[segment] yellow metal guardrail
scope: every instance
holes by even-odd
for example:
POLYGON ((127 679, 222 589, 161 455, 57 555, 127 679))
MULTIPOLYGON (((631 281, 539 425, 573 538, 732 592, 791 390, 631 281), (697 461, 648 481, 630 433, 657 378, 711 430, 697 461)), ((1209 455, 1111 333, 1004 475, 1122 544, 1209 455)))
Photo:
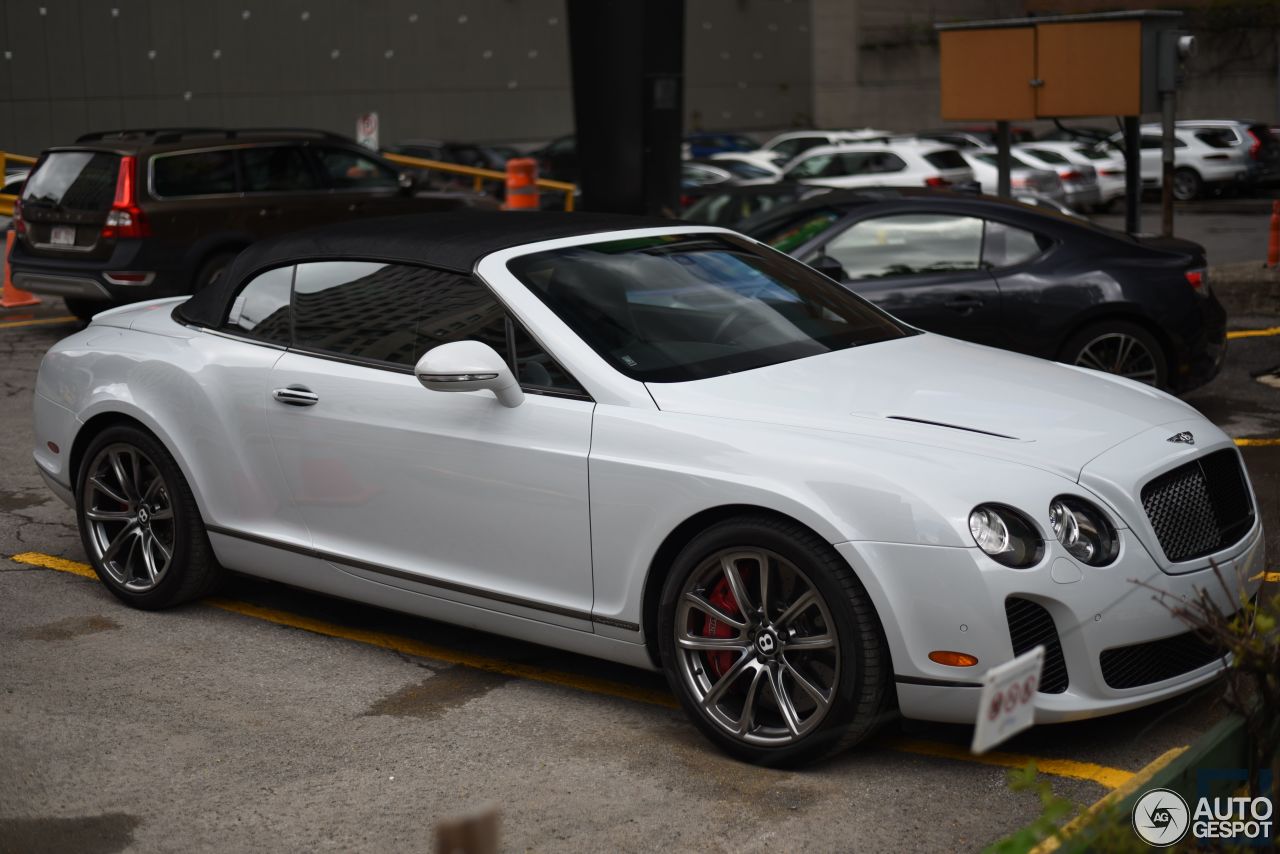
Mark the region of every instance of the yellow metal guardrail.
MULTIPOLYGON (((431 160, 393 153, 383 153, 383 157, 388 160, 415 168, 469 176, 473 178, 473 189, 477 192, 482 191, 484 181, 505 181, 507 176, 505 172, 431 160)), ((547 179, 538 179, 535 183, 540 188, 564 193, 564 211, 574 211, 574 195, 577 189, 575 184, 547 179)))
MULTIPOLYGON (((473 189, 477 192, 481 192, 485 181, 506 182, 506 173, 501 171, 471 167, 397 154, 383 154, 387 160, 415 168, 471 177, 473 189)), ((538 188, 564 193, 564 211, 573 211, 577 188, 575 184, 539 178, 536 182, 538 188)), ((5 170, 10 163, 28 165, 35 165, 36 158, 0 151, 0 175, 4 174, 5 170)), ((11 217, 16 196, 0 194, 0 215, 11 217)))
MULTIPOLYGON (((0 151, 0 177, 6 174, 9 164, 35 165, 37 158, 0 151)), ((12 216, 14 203, 18 198, 10 194, 0 194, 0 216, 12 216)))

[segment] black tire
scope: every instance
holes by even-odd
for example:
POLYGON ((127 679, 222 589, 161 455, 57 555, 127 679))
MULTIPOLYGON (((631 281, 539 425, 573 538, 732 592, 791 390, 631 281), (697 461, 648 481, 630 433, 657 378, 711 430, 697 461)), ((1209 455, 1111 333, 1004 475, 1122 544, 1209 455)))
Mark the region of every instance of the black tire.
MULTIPOLYGON (((745 515, 721 521, 699 534, 679 553, 665 582, 659 606, 658 627, 661 658, 670 686, 693 723, 715 744, 734 757, 757 764, 779 767, 806 763, 849 747, 870 736, 881 723, 893 716, 892 671, 880 621, 863 586, 846 563, 827 542, 797 523, 766 515, 745 515), (836 644, 839 650, 838 664, 831 669, 839 678, 824 689, 831 695, 828 709, 809 730, 790 743, 777 746, 756 745, 730 733, 705 712, 687 679, 686 665, 676 655, 689 655, 676 644, 677 619, 686 586, 721 552, 742 549, 760 549, 786 560, 801 570, 830 613, 836 644)), ((749 652, 735 660, 740 663, 753 654, 749 652)), ((739 719, 748 719, 744 709, 739 719)))
POLYGON ((78 319, 87 322, 97 313, 111 308, 112 304, 108 302, 95 300, 72 298, 64 298, 64 303, 68 311, 78 319))
MULTIPOLYGON (((221 579, 222 571, 215 558, 198 508, 189 486, 167 449, 151 434, 135 426, 117 425, 105 429, 92 440, 83 455, 76 482, 76 514, 83 546, 97 575, 110 592, 128 605, 145 610, 164 609, 202 597, 213 591, 221 579), (94 485, 92 492, 89 483, 97 462, 108 449, 133 449, 164 481, 151 512, 158 517, 160 499, 171 516, 164 529, 169 538, 170 558, 163 573, 148 590, 133 589, 113 576, 102 559, 87 513, 92 503, 104 495, 94 485)), ((159 531, 160 521, 152 521, 147 529, 159 531)), ((119 480, 111 484, 113 491, 120 491, 119 480)), ((133 514, 137 518, 136 509, 119 511, 133 514)), ((122 521, 116 524, 127 527, 127 523, 122 521)))
POLYGON ((1058 361, 1069 364, 1122 374, 1134 374, 1134 370, 1124 372, 1114 370, 1114 364, 1108 364, 1109 359, 1090 359, 1085 356, 1086 349, 1099 346, 1107 338, 1117 336, 1127 336, 1147 351, 1151 358, 1151 374, 1147 376, 1129 376, 1134 379, 1163 389, 1168 388, 1169 366, 1167 353, 1157 338, 1142 326, 1126 321, 1113 320, 1097 322, 1084 327, 1070 337, 1063 346, 1058 361))
POLYGON ((1175 170, 1173 174, 1173 192, 1174 198, 1180 201, 1190 201, 1200 197, 1204 190, 1204 183, 1198 172, 1188 167, 1182 167, 1175 170))
POLYGON ((192 293, 197 293, 217 282, 235 257, 239 254, 238 250, 218 252, 208 257, 201 265, 193 281, 193 288, 192 293))

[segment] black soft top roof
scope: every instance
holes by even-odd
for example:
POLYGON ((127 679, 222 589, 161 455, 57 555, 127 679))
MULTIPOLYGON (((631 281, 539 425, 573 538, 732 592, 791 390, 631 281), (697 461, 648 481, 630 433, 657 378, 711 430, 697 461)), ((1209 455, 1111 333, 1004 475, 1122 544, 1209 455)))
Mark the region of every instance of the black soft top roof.
POLYGON ((661 218, 589 213, 467 211, 355 220, 299 232, 256 243, 237 256, 218 281, 177 308, 176 313, 183 321, 207 327, 221 323, 242 283, 266 269, 305 261, 328 260, 369 260, 416 264, 465 274, 470 273, 481 258, 500 250, 551 239, 629 229, 681 225, 680 221, 661 218))

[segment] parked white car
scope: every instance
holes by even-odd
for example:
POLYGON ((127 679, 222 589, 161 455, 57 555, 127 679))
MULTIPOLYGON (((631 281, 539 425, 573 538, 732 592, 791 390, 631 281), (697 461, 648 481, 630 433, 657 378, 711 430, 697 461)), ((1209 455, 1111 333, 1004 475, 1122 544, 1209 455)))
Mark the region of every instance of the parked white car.
POLYGON ((1201 140, 1216 146, 1226 145, 1233 149, 1244 152, 1250 163, 1249 181, 1274 181, 1280 177, 1280 143, 1275 138, 1271 128, 1263 123, 1235 120, 1202 120, 1182 120, 1176 123, 1176 128, 1196 131, 1207 130, 1219 133, 1199 136, 1201 140))
POLYGON ((894 136, 893 132, 868 128, 854 130, 805 130, 784 132, 768 140, 759 150, 741 153, 752 162, 783 167, 802 153, 820 146, 861 142, 883 142, 894 136))
POLYGON ((1180 694, 1215 679, 1225 662, 1136 581, 1181 601, 1199 590, 1231 610, 1264 567, 1263 532, 1241 456, 1229 438, 1188 404, 1134 381, 923 333, 899 322, 807 266, 729 230, 606 215, 488 212, 357 221, 252 245, 201 294, 114 308, 50 349, 39 368, 34 401, 35 462, 48 487, 75 510, 85 550, 105 587, 126 604, 153 610, 201 596, 228 570, 632 665, 662 669, 691 719, 712 740, 738 757, 772 764, 807 760, 863 739, 896 708, 911 718, 974 723, 983 673, 1041 645, 1046 659, 1033 699, 1036 721, 1062 721, 1124 711, 1180 694))
POLYGON ((1069 141, 1042 141, 1034 143, 1036 149, 1055 152, 1073 164, 1093 167, 1096 172, 1096 179, 1101 206, 1108 206, 1118 199, 1123 199, 1125 191, 1125 166, 1122 153, 1106 145, 1091 144, 1069 141))
POLYGON ((1036 168, 1047 169, 1057 173, 1063 185, 1067 206, 1079 211, 1086 211, 1096 207, 1102 202, 1096 169, 1092 165, 1075 162, 1049 147, 1029 143, 1012 147, 1023 161, 1036 168))
MULTIPOLYGON (((1065 203, 1065 191, 1056 171, 1034 168, 1018 158, 1016 154, 1011 152, 1010 188, 1016 193, 1029 193, 1045 197, 1059 204, 1065 203)), ((983 193, 994 196, 998 193, 998 152, 990 149, 961 149, 960 153, 973 171, 983 193)))
MULTIPOLYGON (((1177 127, 1174 133, 1174 155, 1173 196, 1180 201, 1193 200, 1212 190, 1242 185, 1249 181, 1251 167, 1248 151, 1227 142, 1221 131, 1203 128, 1177 127)), ((1159 124, 1142 125, 1140 136, 1141 173, 1144 187, 1159 188, 1163 186, 1162 144, 1163 134, 1159 124)), ((1108 141, 1117 151, 1123 151, 1122 134, 1116 133, 1108 141)))
POLYGON ((811 149, 792 161, 783 172, 783 180, 792 180, 811 185, 838 188, 897 187, 976 188, 973 171, 960 152, 953 148, 935 143, 898 141, 891 143, 872 143, 824 146, 811 149))
POLYGON ((708 159, 714 162, 724 161, 734 165, 725 167, 737 177, 752 179, 779 180, 782 173, 782 167, 773 162, 762 162, 755 156, 755 152, 721 152, 713 155, 708 159), (755 170, 753 175, 750 170, 755 170))

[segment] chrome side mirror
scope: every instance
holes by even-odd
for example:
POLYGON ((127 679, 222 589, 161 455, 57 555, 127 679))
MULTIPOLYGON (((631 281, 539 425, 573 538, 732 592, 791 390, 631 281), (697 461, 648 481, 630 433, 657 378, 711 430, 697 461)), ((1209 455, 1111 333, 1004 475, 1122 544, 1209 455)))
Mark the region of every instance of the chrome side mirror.
POLYGON ((488 390, 493 392, 501 404, 507 407, 518 407, 523 401, 524 395, 514 375, 503 358, 487 344, 475 341, 456 341, 441 345, 429 351, 419 360, 414 369, 415 376, 425 388, 435 391, 454 392, 488 390))

